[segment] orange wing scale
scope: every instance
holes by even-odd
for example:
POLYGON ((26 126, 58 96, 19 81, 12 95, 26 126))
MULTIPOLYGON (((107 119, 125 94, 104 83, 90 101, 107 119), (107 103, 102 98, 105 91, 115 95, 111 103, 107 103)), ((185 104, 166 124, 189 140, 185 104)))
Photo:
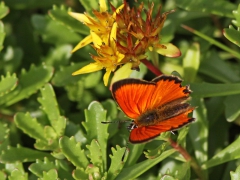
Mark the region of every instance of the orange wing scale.
POLYGON ((162 133, 164 132, 177 130, 179 128, 195 120, 193 119, 195 118, 190 118, 189 119, 188 114, 192 112, 194 108, 190 109, 192 110, 187 111, 187 112, 174 117, 167 120, 163 121, 158 124, 150 126, 144 126, 136 128, 132 130, 129 137, 129 141, 132 143, 140 143, 148 141, 158 136, 162 133))
POLYGON ((147 103, 151 98, 151 94, 154 92, 155 88, 155 84, 150 82, 138 80, 136 79, 125 79, 123 80, 113 84, 112 89, 112 93, 114 98, 122 110, 128 117, 132 119, 136 119, 139 115, 146 111, 148 105, 147 103))

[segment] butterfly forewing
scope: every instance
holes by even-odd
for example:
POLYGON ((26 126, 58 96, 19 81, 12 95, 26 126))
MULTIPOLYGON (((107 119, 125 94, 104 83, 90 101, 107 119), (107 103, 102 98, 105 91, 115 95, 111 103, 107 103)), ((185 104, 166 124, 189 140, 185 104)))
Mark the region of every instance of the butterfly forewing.
POLYGON ((183 97, 188 97, 190 92, 192 91, 188 90, 188 86, 182 87, 181 84, 182 81, 177 77, 173 76, 167 76, 163 75, 156 78, 153 81, 151 81, 156 83, 154 92, 153 93, 151 97, 151 101, 148 102, 148 109, 150 109, 158 107, 164 104, 183 97))
POLYGON ((134 119, 138 117, 139 115, 147 110, 147 102, 151 100, 151 95, 153 92, 155 88, 155 84, 151 82, 144 81, 136 79, 132 79, 128 78, 130 79, 125 79, 117 82, 113 84, 112 89, 112 94, 119 106, 122 110, 129 118, 134 119))

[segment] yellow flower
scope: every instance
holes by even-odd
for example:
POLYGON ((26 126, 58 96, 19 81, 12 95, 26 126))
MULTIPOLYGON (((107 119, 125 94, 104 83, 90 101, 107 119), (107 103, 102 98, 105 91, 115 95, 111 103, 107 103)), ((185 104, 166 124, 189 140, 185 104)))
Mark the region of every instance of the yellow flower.
MULTIPOLYGON (((86 13, 79 13, 69 12, 69 15, 83 23, 90 28, 90 31, 92 31, 96 33, 103 41, 106 44, 108 44, 109 38, 113 24, 115 21, 116 16, 116 12, 119 12, 121 8, 122 9, 124 5, 120 6, 113 14, 107 12, 107 6, 105 2, 105 0, 99 0, 100 8, 100 12, 93 10, 93 14, 94 14, 96 18, 94 18, 90 16, 86 13)), ((93 42, 93 38, 91 34, 90 34, 81 41, 78 44, 72 51, 73 52, 77 51, 79 49, 93 42)))
POLYGON ((117 80, 130 74, 131 70, 139 70, 139 66, 142 61, 148 67, 150 63, 145 63, 147 58, 146 53, 148 51, 154 51, 165 56, 172 57, 177 57, 181 55, 180 49, 169 43, 160 43, 160 39, 159 34, 161 31, 167 16, 171 11, 166 13, 160 14, 161 8, 159 8, 156 16, 152 18, 152 15, 154 4, 149 2, 148 10, 144 11, 144 3, 139 4, 139 8, 131 8, 126 0, 123 3, 118 9, 111 5, 112 13, 108 13, 105 0, 99 0, 100 7, 100 11, 93 10, 94 18, 87 14, 69 12, 70 15, 88 26, 90 30, 90 34, 81 41, 72 51, 73 52, 91 43, 93 47, 96 51, 98 55, 91 55, 91 58, 95 61, 73 73, 73 75, 94 72, 103 69, 107 69, 103 79, 106 86, 109 80, 110 74, 116 70, 118 66, 122 66, 121 72, 127 72, 123 75, 117 72, 113 80, 117 80), (146 18, 141 18, 144 12, 146 13, 146 18), (129 71, 125 70, 129 67, 129 71))
POLYGON ((91 32, 92 40, 94 45, 93 46, 97 52, 98 56, 91 55, 92 59, 94 59, 96 62, 90 64, 85 66, 77 71, 72 74, 75 75, 93 72, 100 70, 104 68, 106 69, 106 72, 103 78, 105 86, 107 86, 110 74, 114 71, 116 70, 117 66, 121 64, 121 60, 124 58, 124 54, 122 54, 117 51, 115 39, 116 39, 117 24, 113 23, 112 29, 110 34, 109 43, 110 44, 105 44, 103 39, 100 38, 95 32, 91 32))

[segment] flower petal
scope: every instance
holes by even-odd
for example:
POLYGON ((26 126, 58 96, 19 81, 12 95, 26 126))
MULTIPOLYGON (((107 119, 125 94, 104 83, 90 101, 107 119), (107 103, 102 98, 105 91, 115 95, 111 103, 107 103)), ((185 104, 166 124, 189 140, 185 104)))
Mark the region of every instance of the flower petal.
POLYGON ((109 42, 110 40, 110 45, 115 52, 116 50, 116 41, 115 43, 116 39, 117 29, 117 24, 115 21, 112 27, 109 42))
POLYGON ((109 68, 106 69, 106 74, 105 72, 103 79, 104 81, 104 85, 107 86, 108 85, 109 77, 111 73, 111 69, 109 68))
POLYGON ((69 12, 68 13, 69 15, 78 20, 81 22, 86 23, 91 23, 91 21, 89 21, 88 17, 85 15, 81 13, 69 12))
POLYGON ((122 8, 123 9, 124 8, 124 4, 123 4, 117 8, 113 15, 113 18, 116 19, 116 14, 119 14, 122 8))
POLYGON ((76 45, 78 46, 75 46, 73 50, 70 52, 72 53, 85 46, 91 43, 92 41, 92 37, 93 36, 89 35, 87 36, 81 41, 76 45))
POLYGON ((159 44, 159 47, 158 45, 156 46, 155 44, 154 48, 154 52, 155 51, 160 54, 168 57, 177 57, 181 56, 181 52, 177 47, 170 43, 165 43, 167 44, 159 44), (167 48, 163 48, 164 45, 167 48))
POLYGON ((100 48, 100 47, 102 44, 102 40, 95 32, 91 31, 92 40, 94 45, 96 48, 100 48))
POLYGON ((100 8, 100 12, 104 12, 107 11, 107 6, 105 0, 99 0, 100 8))
POLYGON ((91 63, 78 70, 71 74, 74 75, 83 74, 97 71, 102 69, 103 67, 98 63, 91 63))

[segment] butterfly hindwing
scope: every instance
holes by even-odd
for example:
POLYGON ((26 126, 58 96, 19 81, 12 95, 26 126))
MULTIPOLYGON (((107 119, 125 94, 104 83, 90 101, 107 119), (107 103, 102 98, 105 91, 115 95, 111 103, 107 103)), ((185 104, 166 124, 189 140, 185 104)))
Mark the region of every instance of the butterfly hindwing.
POLYGON ((190 109, 184 113, 166 120, 162 121, 159 123, 155 125, 138 127, 134 128, 131 132, 129 137, 129 141, 132 143, 140 143, 148 141, 160 135, 161 133, 169 131, 173 131, 178 129, 187 124, 195 120, 193 119, 195 118, 190 118, 189 119, 188 114, 192 112, 194 108, 192 108, 190 109))

